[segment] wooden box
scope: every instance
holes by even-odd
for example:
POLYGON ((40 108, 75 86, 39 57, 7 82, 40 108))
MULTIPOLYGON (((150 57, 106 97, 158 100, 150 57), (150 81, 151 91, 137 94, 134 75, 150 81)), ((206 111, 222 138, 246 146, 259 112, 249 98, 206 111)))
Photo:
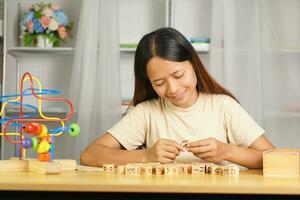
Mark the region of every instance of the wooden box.
POLYGON ((300 174, 300 150, 298 149, 270 149, 272 150, 268 150, 263 153, 263 175, 266 176, 280 176, 284 177, 284 176, 288 177, 299 176, 300 174))

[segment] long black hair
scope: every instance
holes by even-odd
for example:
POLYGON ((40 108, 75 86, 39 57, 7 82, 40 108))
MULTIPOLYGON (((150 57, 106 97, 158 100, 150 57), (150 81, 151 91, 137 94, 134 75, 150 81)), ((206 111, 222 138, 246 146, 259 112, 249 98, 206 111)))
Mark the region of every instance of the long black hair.
POLYGON ((171 61, 176 62, 190 61, 193 66, 197 79, 197 83, 196 87, 199 93, 200 92, 215 94, 225 94, 230 96, 235 99, 236 99, 232 94, 216 82, 208 73, 205 69, 197 53, 191 44, 180 32, 173 28, 167 27, 165 28, 161 28, 157 30, 147 34, 141 39, 137 47, 135 55, 134 65, 135 83, 135 87, 133 101, 134 106, 144 101, 155 98, 159 98, 157 94, 154 90, 148 77, 146 67, 151 58, 155 56, 171 61))

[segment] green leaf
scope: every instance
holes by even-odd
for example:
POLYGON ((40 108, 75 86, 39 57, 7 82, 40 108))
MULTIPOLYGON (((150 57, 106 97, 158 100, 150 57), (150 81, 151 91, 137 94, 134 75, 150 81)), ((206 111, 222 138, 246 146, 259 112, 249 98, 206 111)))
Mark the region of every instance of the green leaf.
POLYGON ((33 35, 29 34, 30 33, 25 33, 23 39, 24 44, 26 47, 31 46, 33 39, 33 35))

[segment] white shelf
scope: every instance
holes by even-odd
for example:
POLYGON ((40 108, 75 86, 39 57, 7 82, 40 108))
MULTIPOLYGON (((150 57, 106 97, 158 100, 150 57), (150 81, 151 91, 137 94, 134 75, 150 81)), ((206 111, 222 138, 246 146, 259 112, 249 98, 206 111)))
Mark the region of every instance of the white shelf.
MULTIPOLYGON (((48 108, 42 109, 42 113, 54 114, 58 114, 58 113, 62 114, 66 113, 66 108, 62 107, 50 107, 52 108, 48 108)), ((5 113, 9 115, 10 114, 19 114, 19 107, 15 106, 11 106, 7 107, 5 111, 6 111, 5 113)), ((23 112, 24 114, 28 114, 32 113, 33 110, 23 106, 23 112)))
POLYGON ((120 52, 135 52, 136 50, 136 48, 120 48, 120 52))
POLYGON ((28 47, 9 47, 7 50, 8 53, 16 57, 19 57, 24 55, 41 54, 51 54, 70 55, 74 54, 75 49, 72 47, 60 47, 46 48, 28 47))
MULTIPOLYGON (((120 52, 123 52, 128 53, 126 52, 131 53, 135 53, 136 49, 134 48, 120 48, 120 52)), ((205 49, 201 50, 199 49, 195 49, 197 53, 201 54, 204 53, 209 53, 209 49, 205 49)))

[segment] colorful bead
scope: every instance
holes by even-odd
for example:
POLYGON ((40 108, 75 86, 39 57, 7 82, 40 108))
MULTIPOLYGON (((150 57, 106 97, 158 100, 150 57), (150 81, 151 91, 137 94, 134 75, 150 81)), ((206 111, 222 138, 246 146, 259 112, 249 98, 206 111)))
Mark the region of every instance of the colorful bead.
POLYGON ((25 138, 22 142, 22 144, 23 148, 28 149, 32 147, 32 140, 28 138, 25 138))
POLYGON ((72 123, 70 126, 69 135, 74 137, 79 135, 80 131, 80 126, 76 123, 72 123))
POLYGON ((41 138, 42 137, 44 137, 48 135, 48 129, 45 125, 41 124, 41 131, 39 135, 36 135, 41 138))
POLYGON ((47 142, 49 141, 43 140, 39 143, 37 150, 37 151, 39 154, 44 153, 45 153, 49 152, 50 146, 51 145, 47 142))
POLYGON ((41 133, 42 129, 41 125, 37 123, 27 123, 23 128, 25 132, 31 134, 35 135, 39 135, 41 133))
POLYGON ((35 151, 37 149, 38 145, 38 139, 36 137, 32 137, 31 139, 32 143, 32 147, 35 151))
POLYGON ((42 154, 38 154, 38 160, 42 162, 46 162, 51 160, 51 157, 50 153, 40 153, 42 154))

